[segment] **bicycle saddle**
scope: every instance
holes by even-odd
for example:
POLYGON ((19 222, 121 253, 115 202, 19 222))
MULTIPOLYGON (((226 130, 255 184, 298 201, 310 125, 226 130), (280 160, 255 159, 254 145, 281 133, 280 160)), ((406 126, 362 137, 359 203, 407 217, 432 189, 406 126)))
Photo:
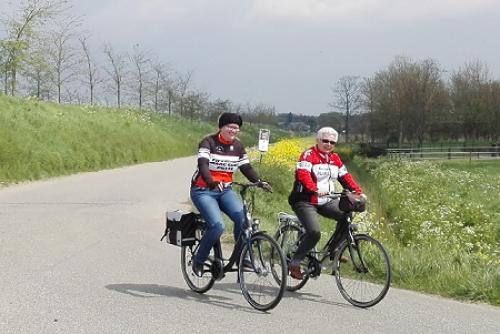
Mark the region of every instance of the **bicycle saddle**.
POLYGON ((282 212, 281 211, 278 215, 279 220, 282 221, 299 222, 299 220, 297 216, 289 214, 282 212))

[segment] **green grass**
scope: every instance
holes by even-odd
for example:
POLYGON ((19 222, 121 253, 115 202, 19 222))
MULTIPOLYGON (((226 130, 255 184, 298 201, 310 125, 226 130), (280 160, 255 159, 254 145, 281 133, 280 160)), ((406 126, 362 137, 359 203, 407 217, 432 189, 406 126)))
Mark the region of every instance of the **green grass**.
POLYGON ((480 171, 493 175, 500 175, 500 162, 493 160, 472 160, 467 159, 463 160, 445 160, 441 161, 442 168, 453 169, 458 169, 471 172, 475 172, 480 171))
POLYGON ((421 162, 391 162, 380 160, 357 160, 358 169, 362 171, 360 178, 370 185, 365 189, 378 194, 369 197, 379 211, 379 217, 370 232, 384 243, 392 256, 394 269, 394 284, 400 287, 434 293, 459 299, 485 302, 500 306, 500 263, 499 259, 500 229, 500 162, 467 161, 421 162))
MULTIPOLYGON (((195 121, 126 108, 119 109, 89 106, 65 105, 13 98, 0 95, 0 186, 22 181, 33 180, 85 171, 92 171, 145 162, 160 161, 183 156, 194 155, 198 144, 202 137, 216 130, 216 126, 200 121, 195 121)), ((245 145, 253 145, 257 142, 258 126, 243 126, 241 138, 245 145)), ((272 134, 271 139, 276 140, 289 134, 271 127, 272 134)))
POLYGON ((85 171, 91 171, 149 161, 155 161, 193 154, 200 136, 211 131, 211 127, 207 124, 182 120, 174 117, 162 117, 149 113, 140 113, 131 109, 114 109, 83 106, 63 105, 22 100, 0 96, 0 182, 7 183, 36 179, 85 171))

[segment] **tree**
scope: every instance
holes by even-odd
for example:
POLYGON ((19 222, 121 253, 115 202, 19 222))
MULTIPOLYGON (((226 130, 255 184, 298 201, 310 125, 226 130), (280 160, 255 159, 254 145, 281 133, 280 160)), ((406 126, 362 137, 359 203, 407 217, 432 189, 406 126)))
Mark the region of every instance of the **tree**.
POLYGON ((273 124, 277 123, 277 119, 275 107, 271 106, 261 103, 254 105, 247 103, 245 107, 245 111, 242 113, 245 120, 250 123, 263 124, 273 124))
POLYGON ((97 63, 91 54, 88 43, 89 36, 80 36, 79 40, 83 53, 85 63, 86 71, 87 83, 89 88, 89 92, 90 96, 89 95, 90 104, 93 105, 94 103, 94 90, 96 86, 102 80, 99 78, 98 67, 97 63))
POLYGON ((362 103, 364 110, 367 115, 366 120, 367 122, 365 130, 368 133, 370 142, 375 142, 373 127, 374 120, 373 119, 375 115, 374 112, 374 108, 375 90, 374 83, 372 78, 364 78, 362 84, 361 82, 362 103))
POLYGON ((417 63, 406 57, 398 56, 385 70, 377 72, 373 78, 365 81, 363 91, 365 108, 370 111, 369 118, 372 140, 376 137, 384 139, 387 143, 396 142, 400 145, 406 140, 416 140, 421 144, 426 136, 430 134, 435 123, 447 109, 448 104, 446 88, 441 77, 442 72, 436 62, 430 58, 417 63))
POLYGON ((115 89, 118 109, 121 107, 121 97, 123 81, 124 80, 126 67, 125 60, 125 55, 114 52, 114 51, 110 45, 105 45, 104 52, 109 62, 110 67, 106 67, 105 70, 108 74, 115 85, 115 89))
POLYGON ((6 94, 8 93, 9 81, 9 74, 8 70, 9 66, 8 61, 9 48, 6 41, 0 40, 0 72, 2 76, 2 85, 3 83, 2 91, 6 94))
MULTIPOLYGON (((151 66, 154 72, 155 80, 154 78, 153 95, 154 111, 157 112, 159 111, 160 104, 162 104, 164 98, 163 93, 168 93, 168 72, 165 65, 160 62, 156 62, 151 66)), ((166 97, 169 103, 170 100, 167 95, 166 97)), ((170 103, 169 106, 170 109, 170 103)))
POLYGON ((17 75, 19 71, 25 63, 32 41, 35 39, 38 32, 36 29, 43 25, 46 21, 65 9, 64 6, 67 2, 66 0, 57 0, 53 1, 43 0, 24 0, 19 3, 19 8, 12 16, 2 20, 6 27, 7 34, 7 38, 1 42, 0 47, 6 55, 3 68, 4 74, 4 89, 6 94, 16 95, 17 81, 17 75))
POLYGON ((337 85, 333 90, 335 100, 329 104, 329 106, 344 113, 345 117, 344 122, 345 134, 345 138, 346 142, 349 142, 349 120, 352 114, 356 113, 359 109, 361 105, 361 86, 358 76, 343 76, 338 80, 337 85))
POLYGON ((322 127, 333 127, 337 129, 340 129, 340 123, 341 125, 344 119, 345 119, 343 114, 339 112, 331 112, 327 113, 321 113, 318 117, 317 122, 317 126, 321 128, 322 127))
POLYGON ((189 70, 191 71, 188 71, 184 74, 178 74, 177 87, 179 95, 180 111, 180 115, 183 116, 184 107, 185 101, 185 97, 188 91, 191 82, 193 71, 189 70))
POLYGON ((80 24, 80 18, 73 16, 68 16, 56 22, 55 28, 52 30, 50 38, 51 40, 51 46, 49 50, 49 55, 51 67, 52 67, 54 83, 57 89, 57 97, 58 103, 61 103, 62 97, 63 86, 74 78, 78 71, 80 60, 74 44, 77 34, 76 30, 80 24))
POLYGON ((209 121, 216 121, 221 114, 227 112, 231 112, 232 108, 232 102, 229 100, 223 100, 219 98, 216 99, 216 100, 211 103, 210 104, 209 108, 207 108, 207 112, 206 119, 209 121))
POLYGON ((45 38, 40 38, 32 43, 31 50, 26 60, 26 64, 23 70, 23 74, 28 80, 28 94, 31 96, 36 96, 37 99, 42 99, 44 95, 46 99, 49 99, 52 86, 52 75, 48 61, 49 47, 45 38))
POLYGON ((457 71, 452 73, 450 81, 450 95, 453 107, 453 111, 461 126, 462 136, 466 139, 476 139, 486 135, 485 130, 489 128, 489 123, 494 120, 494 113, 489 106, 487 100, 491 101, 490 94, 493 83, 489 77, 489 71, 487 66, 478 61, 466 64, 457 71))
POLYGON ((174 103, 176 96, 176 84, 175 82, 171 80, 167 80, 165 83, 165 87, 167 92, 167 104, 168 114, 171 115, 172 111, 172 106, 174 103))
POLYGON ((137 43, 133 48, 133 53, 130 59, 135 67, 136 71, 135 76, 137 83, 136 90, 138 97, 138 106, 140 111, 143 105, 144 93, 144 86, 146 82, 146 79, 149 73, 146 67, 150 62, 150 60, 147 56, 148 52, 140 49, 137 43))
POLYGON ((196 115, 202 116, 204 108, 206 108, 208 104, 208 100, 209 96, 208 93, 202 92, 189 92, 185 98, 185 105, 191 119, 194 119, 196 115))
POLYGON ((426 59, 416 63, 415 71, 409 79, 412 83, 411 90, 408 94, 411 101, 411 107, 409 108, 408 123, 412 125, 406 130, 409 137, 418 141, 419 145, 422 145, 425 136, 430 133, 433 123, 433 119, 436 119, 435 115, 444 111, 447 109, 447 97, 445 85, 441 77, 442 71, 435 60, 431 59, 426 59))

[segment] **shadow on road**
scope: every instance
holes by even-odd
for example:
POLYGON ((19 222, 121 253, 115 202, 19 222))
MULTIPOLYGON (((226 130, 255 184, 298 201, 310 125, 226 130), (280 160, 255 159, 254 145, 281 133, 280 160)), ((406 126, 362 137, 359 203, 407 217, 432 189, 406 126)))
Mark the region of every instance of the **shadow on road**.
POLYGON ((337 302, 325 299, 323 296, 315 294, 303 292, 293 292, 287 291, 284 296, 283 298, 301 300, 299 301, 304 301, 329 305, 345 307, 346 308, 350 308, 359 309, 346 302, 337 302))
MULTIPOLYGON (((105 286, 106 289, 111 290, 139 298, 154 298, 162 296, 178 298, 184 300, 191 300, 233 310, 238 309, 245 312, 263 314, 267 313, 255 310, 249 305, 239 305, 233 302, 233 299, 224 296, 211 294, 199 294, 190 290, 171 286, 151 284, 121 283, 119 284, 110 284, 105 286)), ((237 285, 233 283, 225 283, 218 284, 210 291, 215 291, 219 290, 225 292, 235 293, 236 291, 237 285)), ((244 301, 241 291, 237 289, 243 301, 244 301)))

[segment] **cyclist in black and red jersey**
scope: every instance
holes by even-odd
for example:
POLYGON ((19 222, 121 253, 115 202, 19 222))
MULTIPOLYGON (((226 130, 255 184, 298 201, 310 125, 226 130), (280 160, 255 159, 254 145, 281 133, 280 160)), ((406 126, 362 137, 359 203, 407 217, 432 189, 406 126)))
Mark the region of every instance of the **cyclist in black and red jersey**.
POLYGON ((334 191, 334 184, 337 180, 343 187, 356 192, 360 196, 364 196, 361 189, 346 168, 338 154, 332 152, 338 139, 338 132, 330 127, 323 127, 317 133, 316 145, 303 152, 300 157, 296 169, 294 186, 289 197, 289 202, 306 231, 290 264, 289 269, 291 277, 298 279, 303 279, 303 274, 300 269, 300 264, 308 252, 314 248, 321 237, 318 213, 323 216, 337 220, 337 225, 333 244, 335 247, 348 228, 346 218, 346 213, 339 209, 339 199, 333 200, 325 196, 334 191))
POLYGON ((206 260, 212 247, 220 238, 224 230, 224 223, 221 211, 228 215, 234 223, 234 237, 237 241, 245 219, 243 208, 243 204, 229 185, 233 180, 233 174, 238 168, 250 182, 260 182, 260 186, 271 192, 271 187, 267 182, 261 181, 258 175, 251 165, 243 145, 236 137, 242 125, 242 119, 240 115, 233 113, 223 113, 219 118, 218 123, 219 131, 204 138, 199 144, 197 169, 193 176, 190 193, 192 201, 207 223, 207 228, 200 242, 199 249, 193 261, 193 272, 198 276, 202 276, 203 264, 206 260))

